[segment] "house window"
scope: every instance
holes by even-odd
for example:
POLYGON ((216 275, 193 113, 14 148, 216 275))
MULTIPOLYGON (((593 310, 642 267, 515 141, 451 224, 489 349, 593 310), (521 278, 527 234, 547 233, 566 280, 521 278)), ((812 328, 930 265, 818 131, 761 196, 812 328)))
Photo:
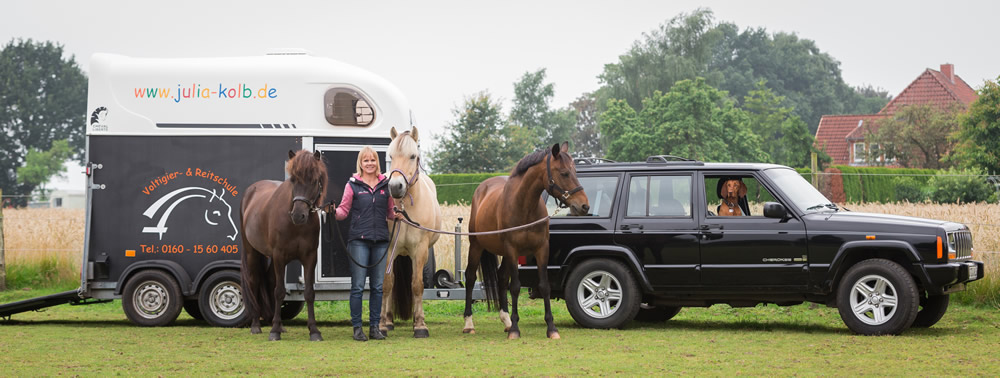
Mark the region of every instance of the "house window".
POLYGON ((879 162, 885 160, 880 149, 880 145, 877 143, 871 143, 869 146, 869 153, 872 158, 872 162, 879 162))
POLYGON ((327 91, 324 96, 324 112, 326 119, 331 125, 340 126, 370 126, 375 118, 374 109, 370 102, 358 92, 352 89, 346 88, 332 88, 327 91))
POLYGON ((865 143, 854 143, 854 157, 853 161, 856 163, 863 163, 865 156, 865 143))
POLYGON ((61 197, 56 197, 58 198, 54 198, 54 207, 61 207, 63 206, 61 197))

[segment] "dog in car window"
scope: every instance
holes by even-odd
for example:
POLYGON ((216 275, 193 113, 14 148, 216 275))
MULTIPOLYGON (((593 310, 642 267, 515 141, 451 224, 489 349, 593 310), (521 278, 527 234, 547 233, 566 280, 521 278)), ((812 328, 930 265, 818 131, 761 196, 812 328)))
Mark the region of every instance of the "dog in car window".
POLYGON ((718 194, 721 199, 721 203, 717 209, 718 216, 744 216, 739 203, 741 198, 745 198, 748 190, 746 184, 740 179, 726 179, 721 186, 718 194))

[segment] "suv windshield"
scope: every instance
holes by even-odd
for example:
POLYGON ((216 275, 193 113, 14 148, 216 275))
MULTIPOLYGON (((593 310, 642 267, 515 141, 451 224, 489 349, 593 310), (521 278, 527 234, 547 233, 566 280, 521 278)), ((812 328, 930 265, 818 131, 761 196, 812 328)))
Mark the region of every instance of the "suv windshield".
POLYGON ((822 210, 838 209, 833 203, 817 190, 799 174, 795 171, 790 169, 769 169, 764 171, 777 187, 782 188, 783 193, 788 197, 794 207, 803 212, 822 210))

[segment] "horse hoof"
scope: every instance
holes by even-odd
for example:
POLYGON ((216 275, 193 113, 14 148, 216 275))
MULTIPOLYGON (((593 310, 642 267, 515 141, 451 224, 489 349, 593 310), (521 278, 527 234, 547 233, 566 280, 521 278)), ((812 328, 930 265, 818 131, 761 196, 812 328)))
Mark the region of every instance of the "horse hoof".
POLYGON ((277 341, 281 340, 281 337, 280 332, 271 332, 269 335, 269 341, 277 341))
POLYGON ((463 329, 463 333, 470 334, 475 334, 475 330, 470 328, 465 328, 467 329, 463 329))
POLYGON ((512 332, 508 333, 508 337, 507 338, 508 340, 512 340, 519 339, 520 337, 519 332, 515 331, 516 332, 512 332))
POLYGON ((260 328, 252 328, 251 330, 251 334, 258 334, 262 333, 262 332, 260 328))
POLYGON ((393 331, 394 329, 394 325, 392 324, 387 324, 386 326, 386 330, 389 331, 393 331))
POLYGON ((323 337, 322 339, 321 333, 312 333, 314 334, 310 334, 310 341, 323 341, 323 337))
POLYGON ((415 330, 414 331, 414 338, 428 338, 429 336, 429 330, 425 329, 417 329, 415 330))
POLYGON ((561 339, 561 338, 558 332, 552 332, 554 333, 551 333, 547 336, 551 339, 555 339, 553 340, 561 339))

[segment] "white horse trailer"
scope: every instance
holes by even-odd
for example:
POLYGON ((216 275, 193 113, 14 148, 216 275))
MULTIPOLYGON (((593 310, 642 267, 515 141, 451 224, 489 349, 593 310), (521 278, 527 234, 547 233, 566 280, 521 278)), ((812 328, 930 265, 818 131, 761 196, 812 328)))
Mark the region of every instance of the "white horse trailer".
MULTIPOLYGON (((404 130, 415 124, 408 102, 399 90, 381 77, 351 65, 293 50, 253 57, 170 59, 150 59, 98 53, 92 57, 88 92, 86 225, 80 288, 75 291, 0 306, 0 317, 62 303, 88 303, 121 298, 126 315, 134 324, 167 325, 178 316, 181 306, 193 316, 219 326, 241 324, 244 314, 240 290, 240 202, 244 188, 261 179, 284 180, 284 162, 289 150, 321 151, 328 165, 327 197, 339 202, 347 179, 355 171, 357 152, 366 144, 377 150, 383 171, 387 170, 386 154, 391 126, 404 130)), ((320 244, 316 289, 316 300, 346 300, 349 296, 348 260, 338 233, 324 231, 320 244)), ((284 317, 293 317, 303 308, 302 267, 296 262, 288 266, 284 317)), ((428 289, 424 298, 464 299, 464 289, 428 289)), ((340 222, 341 235, 347 235, 348 222, 340 222)))

